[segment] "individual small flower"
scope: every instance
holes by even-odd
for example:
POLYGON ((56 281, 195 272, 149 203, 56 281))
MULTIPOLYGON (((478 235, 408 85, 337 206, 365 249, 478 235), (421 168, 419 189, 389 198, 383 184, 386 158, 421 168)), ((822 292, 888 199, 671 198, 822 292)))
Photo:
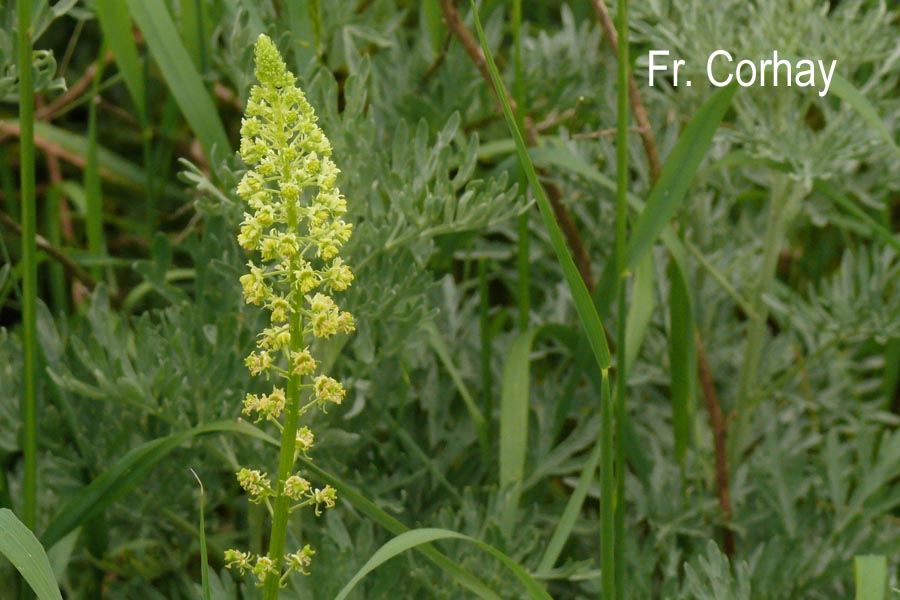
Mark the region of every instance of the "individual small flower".
POLYGON ((308 569, 311 564, 311 558, 315 555, 315 551, 307 544, 300 550, 294 553, 285 555, 285 562, 287 569, 299 572, 305 575, 309 575, 308 569))
POLYGON ((337 496, 337 491, 327 484, 324 489, 316 489, 311 496, 315 504, 315 512, 317 516, 321 515, 321 505, 324 505, 326 509, 334 507, 337 496))
POLYGON ((266 328, 259 334, 260 340, 257 344, 262 348, 276 350, 287 348, 290 346, 291 336, 290 330, 288 325, 277 326, 266 328))
POLYGON ((263 303, 269 294, 270 291, 265 282, 263 270, 251 262, 247 264, 251 269, 250 273, 241 276, 240 279, 243 289, 244 297, 247 303, 258 305, 263 303))
POLYGON ((271 484, 266 474, 259 471, 242 468, 237 474, 238 481, 242 488, 254 497, 253 501, 259 502, 272 493, 272 489, 271 484))
POLYGON ((330 402, 340 405, 346 393, 346 391, 341 383, 330 377, 324 375, 320 375, 315 378, 314 385, 316 400, 320 406, 330 402))
POLYGON ((268 306, 271 311, 271 321, 274 323, 282 323, 288 320, 290 313, 293 312, 292 308, 288 299, 282 296, 275 296, 269 301, 268 306))
POLYGON ((233 549, 229 549, 225 551, 224 558, 226 568, 232 569, 233 568, 238 570, 241 575, 252 569, 251 560, 252 556, 249 552, 243 552, 233 549))
POLYGON ((274 563, 268 556, 258 556, 255 564, 252 569, 252 573, 256 576, 259 584, 263 584, 268 576, 276 574, 274 563))
POLYGON ((293 352, 291 356, 292 372, 296 375, 302 376, 312 374, 316 370, 318 363, 312 356, 308 347, 299 352, 293 352))
POLYGON ((354 278, 353 274, 349 267, 343 263, 342 258, 335 258, 331 266, 326 272, 325 279, 332 288, 337 291, 343 291, 347 289, 354 278))
POLYGON ((311 488, 311 485, 309 481, 298 475, 292 475, 285 480, 284 489, 286 495, 293 500, 298 500, 307 494, 311 488))
POLYGON ((314 434, 308 427, 304 426, 297 429, 296 440, 296 448, 304 453, 313 447, 314 443, 314 434))
POLYGON ((272 358, 269 352, 265 351, 261 351, 258 353, 254 351, 245 359, 245 365, 252 375, 256 376, 263 372, 268 370, 272 365, 272 358))
POLYGON ((285 392, 281 389, 276 387, 271 394, 259 396, 254 394, 247 394, 244 403, 243 413, 249 415, 255 412, 259 414, 258 421, 264 418, 271 420, 277 419, 281 414, 284 409, 286 401, 285 392))

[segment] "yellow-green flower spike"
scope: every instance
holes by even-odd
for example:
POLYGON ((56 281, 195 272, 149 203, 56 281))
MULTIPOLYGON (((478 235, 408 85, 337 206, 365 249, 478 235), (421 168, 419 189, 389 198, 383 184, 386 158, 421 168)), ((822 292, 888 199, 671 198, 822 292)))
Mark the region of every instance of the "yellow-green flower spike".
MULTIPOLYGON (((244 360, 251 375, 287 380, 287 387, 273 386, 268 394, 246 394, 242 412, 256 421, 274 421, 283 432, 282 450, 294 459, 311 448, 315 435, 306 427, 298 427, 296 418, 310 407, 341 403, 346 392, 340 382, 318 371, 320 362, 311 354, 309 344, 315 339, 354 331, 353 316, 339 308, 331 293, 345 291, 354 279, 351 269, 338 254, 351 235, 353 227, 343 219, 348 206, 336 184, 339 170, 331 159, 331 144, 317 124, 314 112, 270 37, 260 35, 255 46, 256 77, 260 83, 252 87, 241 127, 240 155, 248 168, 237 186, 237 193, 248 205, 236 240, 251 255, 247 273, 240 278, 245 302, 265 308, 270 313, 270 324, 257 335, 257 349, 244 360), (311 395, 303 406, 298 401, 303 389, 311 395)), ((274 523, 296 509, 311 505, 317 514, 335 504, 336 492, 332 487, 315 488, 298 473, 280 471, 272 481, 260 470, 240 469, 237 480, 255 503, 265 502, 273 512, 274 523)), ((259 585, 265 585, 267 599, 275 578, 281 581, 291 570, 307 574, 313 552, 308 546, 293 554, 286 554, 273 543, 267 556, 255 556, 232 549, 226 553, 226 566, 256 575, 259 585)))

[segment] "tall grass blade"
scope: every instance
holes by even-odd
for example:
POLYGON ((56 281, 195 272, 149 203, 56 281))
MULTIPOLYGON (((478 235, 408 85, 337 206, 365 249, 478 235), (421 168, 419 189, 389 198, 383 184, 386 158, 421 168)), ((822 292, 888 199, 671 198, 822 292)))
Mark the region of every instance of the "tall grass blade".
POLYGON ((211 600, 209 578, 208 552, 205 531, 205 497, 203 484, 196 472, 192 469, 190 469, 195 478, 197 479, 200 490, 199 514, 200 520, 199 532, 200 548, 200 552, 201 584, 204 600, 211 600))
POLYGON ((732 84, 717 91, 700 107, 686 127, 664 165, 659 179, 648 197, 645 207, 633 229, 626 252, 626 269, 633 269, 651 249, 667 223, 675 214, 685 198, 689 185, 708 150, 715 134, 731 103, 737 89, 736 85, 732 84))
POLYGON ((696 386, 696 346, 694 334, 695 324, 689 284, 686 274, 685 257, 673 252, 668 272, 670 282, 669 313, 670 330, 668 344, 671 384, 671 398, 676 457, 683 470, 690 441, 690 428, 693 421, 694 393, 696 386))
POLYGON ((34 535, 9 509, 3 508, 0 512, 0 555, 5 556, 22 576, 34 592, 39 600, 63 600, 56 582, 50 562, 42 546, 34 535))
POLYGON ((406 551, 417 546, 444 539, 453 539, 462 540, 470 543, 500 560, 524 586, 528 593, 528 597, 532 599, 553 600, 538 581, 533 578, 524 568, 506 554, 486 543, 472 537, 452 531, 443 529, 415 529, 401 534, 384 544, 354 576, 334 599, 344 600, 358 583, 369 573, 389 560, 406 551))
POLYGON ((212 157, 213 148, 217 149, 217 157, 231 153, 231 146, 214 102, 203 85, 203 81, 180 38, 165 3, 154 0, 127 0, 133 18, 145 36, 148 47, 182 113, 203 147, 207 157, 212 157))
POLYGON ((601 456, 602 444, 598 444, 594 446, 583 467, 577 483, 568 500, 565 508, 548 543, 537 570, 538 576, 553 569, 576 523, 591 483, 595 480, 601 456))
POLYGON ((602 324, 590 294, 574 263, 559 226, 555 219, 549 202, 540 183, 514 116, 495 62, 487 43, 474 0, 471 4, 478 36, 494 86, 498 96, 509 129, 515 143, 520 166, 525 172, 535 197, 554 250, 561 266, 574 301, 576 310, 587 334, 593 354, 600 369, 609 369, 611 362, 610 354, 602 324))
MULTIPOLYGON (((89 104, 88 111, 88 149, 84 174, 84 185, 86 205, 86 224, 88 247, 90 253, 95 259, 106 255, 103 225, 104 214, 103 207, 103 196, 98 157, 98 138, 97 123, 99 106, 97 102, 98 96, 98 89, 103 77, 106 49, 106 41, 101 46, 91 89, 92 100, 89 104)), ((92 267, 91 274, 95 280, 102 280, 102 270, 98 267, 92 267)))
POLYGON ((499 458, 499 482, 501 490, 506 490, 508 495, 501 519, 501 527, 508 533, 512 532, 515 524, 522 484, 524 480, 525 465, 528 443, 528 424, 530 405, 530 355, 536 330, 532 329, 518 335, 513 341, 507 353, 503 372, 500 413, 499 458))
POLYGON ((600 442, 602 459, 600 476, 601 492, 600 535, 601 587, 604 598, 615 598, 615 500, 616 492, 613 435, 613 401, 611 396, 608 371, 603 369, 601 387, 601 429, 600 442))
POLYGON ((246 429, 235 421, 224 420, 207 424, 150 441, 132 449, 84 488, 75 494, 59 510, 41 536, 41 541, 47 548, 51 547, 78 526, 84 525, 102 513, 104 509, 119 500, 136 487, 149 475, 153 467, 179 446, 195 437, 214 433, 231 432, 246 433, 246 429))
POLYGON ((34 115, 34 100, 32 62, 32 35, 30 19, 32 4, 29 0, 18 0, 17 7, 18 29, 19 114, 20 118, 20 191, 22 223, 22 309, 24 364, 24 391, 21 402, 22 423, 23 427, 22 446, 24 457, 24 468, 22 485, 23 503, 23 520, 26 527, 34 530, 36 523, 37 482, 37 380, 38 340, 36 328, 37 288, 35 168, 34 115))
POLYGON ((629 373, 640 350, 655 308, 655 278, 654 263, 652 255, 648 255, 639 265, 635 275, 632 293, 631 302, 628 308, 625 332, 626 341, 625 356, 625 373, 629 373))
POLYGON ((885 556, 879 555, 864 555, 854 557, 854 574, 856 586, 855 600, 885 600, 887 580, 887 561, 885 556))
POLYGON ((137 110, 140 122, 145 122, 147 118, 147 106, 145 86, 142 67, 132 29, 131 18, 127 3, 120 0, 95 0, 96 14, 102 30, 104 42, 109 48, 124 80, 126 87, 137 110))

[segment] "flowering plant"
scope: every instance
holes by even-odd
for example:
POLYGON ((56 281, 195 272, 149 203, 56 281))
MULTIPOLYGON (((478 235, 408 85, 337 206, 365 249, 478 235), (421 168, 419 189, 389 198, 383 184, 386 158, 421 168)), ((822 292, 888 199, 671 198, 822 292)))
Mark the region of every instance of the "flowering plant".
POLYGON ((281 432, 281 451, 275 481, 261 470, 242 468, 236 476, 252 502, 266 504, 273 521, 268 554, 258 556, 232 549, 225 552, 226 565, 242 573, 251 572, 265 589, 265 599, 274 599, 292 571, 307 574, 314 552, 309 545, 286 555, 287 520, 292 511, 311 506, 317 515, 335 504, 336 492, 330 485, 318 489, 293 469, 298 456, 313 447, 314 435, 307 426, 299 427, 299 419, 308 409, 341 403, 346 391, 340 382, 318 371, 319 364, 310 351, 311 340, 354 331, 353 316, 339 308, 330 294, 345 290, 354 278, 352 272, 337 254, 351 235, 351 225, 343 220, 347 204, 335 183, 339 171, 331 159, 331 144, 316 123, 315 114, 270 38, 260 34, 255 46, 256 76, 260 84, 252 87, 241 129, 240 156, 249 168, 236 189, 252 211, 246 213, 237 239, 242 247, 260 257, 248 263, 249 272, 240 278, 246 302, 268 309, 272 322, 258 335, 257 348, 245 360, 250 373, 274 381, 271 393, 246 395, 243 412, 259 421, 271 421, 281 432))

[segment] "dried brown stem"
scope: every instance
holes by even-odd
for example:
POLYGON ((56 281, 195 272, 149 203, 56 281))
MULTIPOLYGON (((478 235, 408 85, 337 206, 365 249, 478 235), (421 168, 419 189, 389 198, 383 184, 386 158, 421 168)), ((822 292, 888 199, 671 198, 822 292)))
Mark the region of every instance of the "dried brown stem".
MULTIPOLYGON (((590 266, 590 258, 571 213, 562 202, 562 191, 551 183, 544 183, 547 196, 558 222, 572 252, 578 270, 588 289, 593 290, 594 282, 590 266)), ((499 99, 499 94, 488 71, 486 59, 478 42, 462 20, 454 0, 439 0, 445 23, 459 41, 470 58, 499 99)), ((532 119, 524 119, 526 143, 531 146, 537 145, 538 135, 532 119)), ((510 93, 504 88, 503 92, 509 100, 513 112, 517 112, 517 107, 510 93)), ((539 175, 547 176, 546 171, 538 170, 539 175)))
POLYGON ((700 384, 703 391, 710 418, 714 439, 717 489, 719 496, 719 501, 725 524, 722 528, 723 545, 725 554, 730 557, 734 555, 735 549, 734 531, 727 524, 731 522, 733 516, 729 484, 729 469, 726 457, 727 423, 722 413, 710 368, 706 359, 705 347, 698 333, 695 337, 698 354, 704 357, 702 361, 698 359, 698 369, 700 384))
MULTIPOLYGON (((92 291, 98 283, 83 269, 66 256, 65 254, 50 243, 47 239, 40 235, 36 235, 36 243, 37 247, 56 260, 61 263, 64 268, 71 276, 80 281, 92 291)), ((22 232, 21 226, 11 217, 7 213, 0 211, 0 223, 17 234, 21 236, 22 232)))
MULTIPOLYGON (((641 99, 633 74, 629 70, 628 79, 628 87, 630 103, 632 108, 650 168, 652 178, 654 182, 659 178, 661 171, 661 164, 654 135, 649 122, 648 113, 641 99)), ((592 4, 605 37, 614 55, 618 57, 618 35, 614 24, 606 6, 604 0, 592 0, 592 4)))

